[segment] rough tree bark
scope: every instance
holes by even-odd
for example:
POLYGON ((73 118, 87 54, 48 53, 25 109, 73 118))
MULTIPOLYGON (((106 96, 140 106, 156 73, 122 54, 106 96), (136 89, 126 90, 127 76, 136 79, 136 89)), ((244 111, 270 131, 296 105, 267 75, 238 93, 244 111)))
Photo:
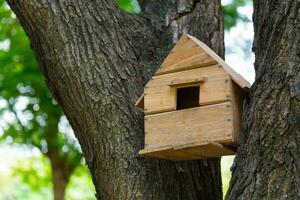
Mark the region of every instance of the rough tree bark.
POLYGON ((244 125, 240 146, 233 168, 233 175, 230 188, 226 199, 300 199, 300 44, 300 0, 288 0, 284 1, 268 0, 262 1, 254 0, 254 24, 255 36, 253 49, 256 57, 255 63, 256 77, 255 83, 250 90, 250 94, 243 117, 244 125))
POLYGON ((49 87, 57 101, 62 107, 73 128, 82 148, 96 188, 98 199, 222 199, 219 159, 214 159, 198 161, 173 162, 150 158, 146 158, 138 156, 138 150, 142 148, 144 135, 142 113, 134 107, 134 102, 142 92, 143 86, 158 67, 172 46, 178 39, 181 33, 187 32, 199 38, 223 57, 224 53, 223 34, 223 20, 221 16, 221 6, 219 0, 210 1, 202 0, 150 0, 140 1, 143 12, 139 15, 131 15, 120 10, 112 0, 31 0, 7 0, 21 22, 31 41, 31 45, 36 55, 49 87))

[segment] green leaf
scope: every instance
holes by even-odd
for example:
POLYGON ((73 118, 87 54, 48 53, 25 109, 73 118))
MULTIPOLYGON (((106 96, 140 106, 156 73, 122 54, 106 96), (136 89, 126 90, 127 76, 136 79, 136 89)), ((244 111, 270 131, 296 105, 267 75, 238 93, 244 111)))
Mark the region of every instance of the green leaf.
POLYGON ((117 0, 117 3, 120 8, 130 13, 140 13, 141 10, 139 4, 137 0, 117 0))
POLYGON ((245 22, 250 21, 245 15, 241 14, 238 12, 238 8, 244 6, 249 3, 252 3, 252 0, 232 0, 231 2, 225 5, 223 5, 224 26, 226 30, 228 30, 236 25, 239 19, 240 20, 245 22))

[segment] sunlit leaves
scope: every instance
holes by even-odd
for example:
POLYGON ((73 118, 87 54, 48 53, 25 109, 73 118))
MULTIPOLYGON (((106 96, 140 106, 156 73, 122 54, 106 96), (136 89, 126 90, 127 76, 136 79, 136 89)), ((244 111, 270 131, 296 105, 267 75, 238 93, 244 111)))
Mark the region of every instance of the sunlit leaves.
POLYGON ((35 191, 36 192, 40 192, 44 189, 49 188, 51 188, 51 174, 50 163, 45 157, 41 156, 39 157, 34 157, 26 159, 27 160, 17 161, 20 163, 16 163, 12 170, 13 171, 13 175, 17 177, 22 183, 27 185, 30 186, 31 190, 35 191))
MULTIPOLYGON (((14 193, 13 198, 6 198, 9 199, 43 199, 47 200, 53 199, 52 190, 51 176, 52 172, 51 172, 49 160, 45 156, 41 155, 28 155, 25 159, 20 159, 13 165, 11 170, 15 180, 17 180, 20 185, 12 191, 10 191, 14 193), (27 197, 23 195, 17 195, 22 192, 26 193, 27 197), (20 187, 22 185, 23 189, 20 187)), ((70 178, 70 182, 67 188, 66 195, 66 199, 94 199, 94 195, 95 191, 88 169, 82 165, 78 166, 70 178)), ((3 197, 1 193, 0 199, 3 197)), ((0 187, 1 185, 1 179, 0 181, 0 187)))
MULTIPOLYGON (((26 144, 28 147, 37 148, 46 155, 49 150, 55 151, 59 152, 62 160, 68 161, 72 165, 78 165, 81 163, 82 155, 78 144, 74 137, 59 130, 59 123, 63 115, 62 110, 54 102, 49 90, 48 90, 33 53, 29 46, 29 41, 25 33, 14 15, 7 5, 4 0, 0 0, 0 99, 6 103, 0 109, 1 118, 0 123, 0 140, 15 143, 26 144)), ((65 126, 69 126, 67 123, 65 126)))
POLYGON ((232 0, 224 5, 223 6, 224 25, 225 29, 227 29, 228 30, 234 26, 235 26, 238 20, 241 20, 245 22, 250 20, 243 14, 238 12, 238 8, 246 5, 246 4, 251 2, 253 0, 232 0))
POLYGON ((139 4, 137 0, 117 0, 117 3, 119 7, 126 11, 130 13, 139 13, 141 10, 139 4))

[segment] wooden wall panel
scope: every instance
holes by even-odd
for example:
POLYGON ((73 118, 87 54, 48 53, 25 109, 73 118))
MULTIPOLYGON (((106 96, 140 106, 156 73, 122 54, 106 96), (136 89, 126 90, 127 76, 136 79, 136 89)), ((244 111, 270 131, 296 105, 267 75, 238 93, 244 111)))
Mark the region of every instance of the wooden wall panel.
POLYGON ((184 79, 207 78, 207 79, 204 83, 200 83, 200 105, 205 105, 227 101, 231 98, 230 81, 230 76, 226 73, 224 69, 218 65, 210 66, 183 71, 164 75, 154 76, 150 82, 146 85, 144 93, 144 102, 145 114, 150 114, 162 112, 176 110, 176 88, 169 86, 170 82, 175 79, 184 79))
POLYGON ((241 130, 241 120, 243 101, 245 98, 247 93, 242 89, 233 81, 232 82, 232 97, 234 122, 233 127, 234 125, 233 138, 234 142, 238 142, 238 140, 241 130))
POLYGON ((187 109, 182 110, 150 115, 145 116, 145 149, 152 148, 157 148, 165 146, 172 146, 185 145, 190 143, 227 142, 232 141, 233 123, 233 112, 231 102, 219 104, 187 109))

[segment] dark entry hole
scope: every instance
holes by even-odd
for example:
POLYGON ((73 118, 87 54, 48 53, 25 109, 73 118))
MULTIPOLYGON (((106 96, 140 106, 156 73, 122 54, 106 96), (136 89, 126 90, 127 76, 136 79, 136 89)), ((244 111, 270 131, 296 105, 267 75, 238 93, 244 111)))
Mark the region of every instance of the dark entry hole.
POLYGON ((199 107, 199 96, 200 86, 193 86, 195 87, 178 88, 177 91, 177 110, 189 108, 195 107, 199 107))

